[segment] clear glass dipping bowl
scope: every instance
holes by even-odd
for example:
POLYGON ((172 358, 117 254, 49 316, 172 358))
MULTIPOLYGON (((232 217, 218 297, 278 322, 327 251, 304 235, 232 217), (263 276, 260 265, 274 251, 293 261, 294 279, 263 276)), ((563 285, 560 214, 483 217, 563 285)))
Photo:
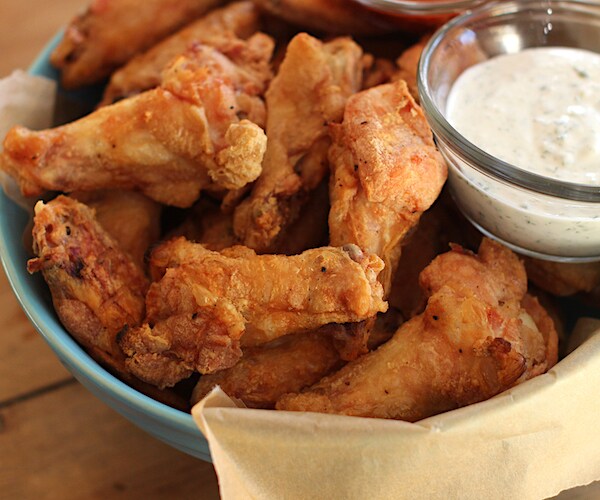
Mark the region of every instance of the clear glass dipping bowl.
POLYGON ((555 1, 549 0, 505 0, 482 5, 455 18, 435 33, 423 51, 419 67, 418 81, 421 104, 432 128, 439 148, 449 166, 449 186, 456 203, 467 218, 485 234, 500 241, 519 253, 543 259, 570 262, 600 261, 600 187, 564 182, 534 174, 491 156, 461 136, 445 119, 446 101, 454 82, 469 67, 498 55, 517 52, 531 47, 558 46, 580 48, 600 53, 600 2, 588 0, 555 1))

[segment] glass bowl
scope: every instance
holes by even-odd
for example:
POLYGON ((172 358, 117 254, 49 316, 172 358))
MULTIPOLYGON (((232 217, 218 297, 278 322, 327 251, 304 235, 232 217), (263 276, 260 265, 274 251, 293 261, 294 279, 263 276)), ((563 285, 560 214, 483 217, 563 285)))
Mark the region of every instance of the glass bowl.
MULTIPOLYGON (((0 253, 6 274, 16 296, 29 319, 67 369, 73 374, 76 379, 102 401, 133 423, 153 436, 182 451, 203 460, 210 461, 208 444, 194 423, 190 414, 177 410, 148 397, 125 384, 100 366, 85 352, 65 330, 55 313, 47 287, 39 272, 32 276, 25 270, 28 256, 23 243, 23 233, 29 221, 29 214, 5 195, 4 190, 0 189, 0 253)), ((63 35, 59 34, 54 38, 29 69, 30 74, 43 76, 58 81, 58 73, 49 63, 49 55, 63 35)), ((88 108, 96 103, 98 95, 97 88, 67 93, 59 87, 59 97, 76 104, 87 100, 88 108)))
POLYGON ((385 14, 401 28, 413 31, 425 31, 434 29, 440 26, 454 16, 468 9, 472 8, 490 0, 354 0, 375 11, 385 14))
POLYGON ((544 0, 504 1, 486 4, 456 17, 435 33, 423 50, 418 73, 418 81, 421 104, 434 133, 439 148, 449 166, 449 186, 456 203, 467 218, 485 234, 500 241, 519 253, 548 260, 575 262, 600 261, 600 186, 592 186, 556 180, 531 173, 492 156, 468 141, 451 126, 445 116, 447 98, 456 79, 469 67, 498 55, 517 52, 527 48, 553 46, 580 48, 600 53, 600 5, 597 1, 579 0, 560 1, 544 0))

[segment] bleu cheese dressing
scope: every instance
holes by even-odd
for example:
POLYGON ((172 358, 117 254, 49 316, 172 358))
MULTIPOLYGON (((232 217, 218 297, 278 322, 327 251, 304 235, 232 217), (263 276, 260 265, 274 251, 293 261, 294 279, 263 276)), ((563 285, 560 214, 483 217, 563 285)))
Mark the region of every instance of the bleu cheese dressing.
MULTIPOLYGON (((600 55, 586 50, 554 47, 544 47, 496 57, 467 69, 455 82, 448 97, 445 117, 457 131, 480 149, 517 167, 552 179, 596 186, 600 186, 600 55)), ((484 230, 529 253, 570 258, 600 257, 600 204, 572 202, 541 195, 509 186, 470 169, 450 152, 446 152, 447 160, 457 168, 450 181, 455 196, 467 215, 484 230)))

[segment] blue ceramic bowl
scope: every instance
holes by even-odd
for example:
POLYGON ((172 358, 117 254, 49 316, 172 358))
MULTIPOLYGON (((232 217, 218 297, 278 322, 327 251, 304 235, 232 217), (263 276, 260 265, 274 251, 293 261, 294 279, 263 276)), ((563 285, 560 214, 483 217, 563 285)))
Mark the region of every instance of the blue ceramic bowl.
MULTIPOLYGON (((133 389, 113 376, 99 365, 74 341, 61 324, 53 308, 48 288, 40 275, 30 276, 26 270, 28 256, 23 244, 23 233, 29 218, 28 213, 8 199, 0 188, 0 253, 3 265, 13 290, 26 314, 37 330, 50 346, 65 367, 73 374, 76 379, 96 396, 126 418, 153 436, 182 451, 203 460, 210 461, 208 444, 194 423, 190 414, 174 409, 152 399, 133 389)), ((49 55, 62 36, 57 34, 29 69, 30 73, 58 80, 58 73, 49 63, 49 55)), ((58 90, 71 101, 87 101, 91 106, 95 101, 98 91, 92 90, 67 93, 58 90)))

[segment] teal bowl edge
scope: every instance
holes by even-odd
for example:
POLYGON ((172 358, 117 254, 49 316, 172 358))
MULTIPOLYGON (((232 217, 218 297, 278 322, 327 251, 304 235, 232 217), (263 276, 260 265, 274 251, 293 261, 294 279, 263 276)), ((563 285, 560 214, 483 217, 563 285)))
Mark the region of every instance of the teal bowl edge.
MULTIPOLYGON (((202 460, 211 462, 208 444, 189 414, 163 404, 135 390, 112 375, 93 360, 68 334, 56 316, 46 285, 39 275, 30 276, 26 269, 26 263, 29 257, 23 243, 23 233, 29 221, 29 213, 8 198, 0 188, 0 254, 5 272, 12 289, 27 317, 70 373, 85 387, 99 399, 130 421, 151 435, 177 449, 202 460)), ((48 63, 50 54, 63 35, 59 32, 43 50, 28 69, 29 74, 42 76, 58 81, 60 73, 48 63)), ((59 87, 58 91, 66 94, 74 100, 86 101, 91 105, 97 101, 100 89, 96 88, 67 92, 59 87)))

